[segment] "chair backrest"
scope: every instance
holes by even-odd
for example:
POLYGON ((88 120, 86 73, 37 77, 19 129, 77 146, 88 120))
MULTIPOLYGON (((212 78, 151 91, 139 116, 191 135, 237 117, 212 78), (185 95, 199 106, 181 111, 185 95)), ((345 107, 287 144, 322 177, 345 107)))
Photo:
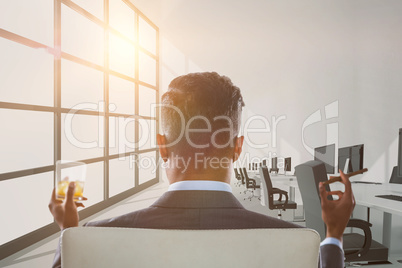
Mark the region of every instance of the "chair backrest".
POLYGON ((234 168, 235 175, 236 179, 240 180, 238 179, 240 178, 241 179, 240 175, 237 169, 238 168, 234 168))
POLYGON ((250 179, 248 176, 248 174, 246 168, 243 168, 243 175, 245 179, 246 183, 246 185, 247 185, 250 179))
POLYGON ((317 267, 320 239, 318 234, 313 230, 305 228, 289 229, 249 229, 227 230, 171 230, 101 227, 76 227, 63 230, 61 240, 61 262, 63 268, 84 267, 88 268, 133 267, 173 267, 177 268, 186 267, 198 268, 211 267, 294 267, 306 268, 317 267), (240 246, 242 255, 238 253, 240 246))
POLYGON ((268 204, 270 209, 273 209, 273 188, 271 179, 269 174, 268 167, 264 166, 262 167, 260 167, 260 176, 263 180, 263 186, 265 187, 264 192, 264 199, 267 200, 268 200, 268 204))
POLYGON ((242 184, 245 184, 245 177, 243 173, 243 169, 242 171, 243 168, 239 168, 241 178, 242 184))
MULTIPOLYGON (((297 178, 298 185, 301 193, 305 213, 306 227, 316 230, 322 238, 325 238, 325 234, 326 230, 325 224, 322 219, 321 212, 321 204, 319 192, 319 182, 323 182, 327 180, 327 175, 325 165, 322 161, 309 161, 305 163, 295 167, 295 174, 297 178)), ((327 186, 327 190, 329 190, 329 186, 327 186)), ((333 197, 329 196, 330 200, 333 197)))

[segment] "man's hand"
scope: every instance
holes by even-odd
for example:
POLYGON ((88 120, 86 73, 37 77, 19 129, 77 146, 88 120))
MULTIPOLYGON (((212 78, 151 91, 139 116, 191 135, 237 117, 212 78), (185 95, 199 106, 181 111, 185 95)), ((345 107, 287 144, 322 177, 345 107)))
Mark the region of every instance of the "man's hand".
MULTIPOLYGON (((84 207, 83 203, 74 202, 73 197, 75 189, 75 183, 70 181, 66 197, 63 201, 56 199, 55 190, 54 188, 52 194, 48 207, 54 218, 61 230, 71 227, 75 227, 78 226, 79 218, 78 214, 77 207, 84 207)), ((86 200, 85 196, 83 200, 86 200)))
POLYGON ((319 185, 319 190, 321 199, 322 215, 323 220, 327 227, 327 237, 331 237, 336 238, 342 241, 342 237, 345 229, 355 206, 355 202, 349 177, 339 170, 342 182, 345 186, 345 192, 337 191, 326 191, 324 186, 321 181, 319 185), (338 195, 340 199, 336 200, 328 200, 328 195, 338 195))

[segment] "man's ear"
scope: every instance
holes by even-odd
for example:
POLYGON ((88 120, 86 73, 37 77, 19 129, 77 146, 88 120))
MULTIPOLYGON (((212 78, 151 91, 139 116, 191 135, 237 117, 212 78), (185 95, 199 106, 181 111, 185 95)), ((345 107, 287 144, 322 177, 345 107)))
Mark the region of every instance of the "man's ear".
POLYGON ((168 151, 166 145, 166 137, 163 135, 157 134, 157 142, 159 147, 159 151, 162 158, 164 162, 167 162, 168 158, 168 151))
POLYGON ((244 136, 239 136, 241 137, 236 137, 235 140, 235 145, 233 157, 233 162, 237 161, 242 151, 243 142, 244 140, 244 136))

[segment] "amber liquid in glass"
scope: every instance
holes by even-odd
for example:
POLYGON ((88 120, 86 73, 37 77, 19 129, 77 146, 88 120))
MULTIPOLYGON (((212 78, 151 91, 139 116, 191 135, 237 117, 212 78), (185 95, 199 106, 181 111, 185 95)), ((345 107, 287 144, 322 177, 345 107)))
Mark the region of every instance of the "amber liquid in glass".
MULTIPOLYGON (((69 183, 69 181, 60 181, 57 186, 56 189, 56 198, 60 200, 64 200, 68 189, 69 183)), ((83 196, 84 182, 79 181, 75 181, 75 190, 73 198, 76 201, 83 200, 83 196)))

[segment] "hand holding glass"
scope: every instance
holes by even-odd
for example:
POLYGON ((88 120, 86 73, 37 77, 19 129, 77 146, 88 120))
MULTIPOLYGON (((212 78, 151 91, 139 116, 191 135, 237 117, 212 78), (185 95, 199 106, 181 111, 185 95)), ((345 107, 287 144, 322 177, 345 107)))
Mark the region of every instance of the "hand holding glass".
POLYGON ((75 184, 74 201, 78 201, 87 200, 83 196, 84 185, 86 176, 86 164, 81 162, 77 162, 60 160, 56 162, 56 199, 64 200, 68 189, 69 183, 74 180, 75 184))

